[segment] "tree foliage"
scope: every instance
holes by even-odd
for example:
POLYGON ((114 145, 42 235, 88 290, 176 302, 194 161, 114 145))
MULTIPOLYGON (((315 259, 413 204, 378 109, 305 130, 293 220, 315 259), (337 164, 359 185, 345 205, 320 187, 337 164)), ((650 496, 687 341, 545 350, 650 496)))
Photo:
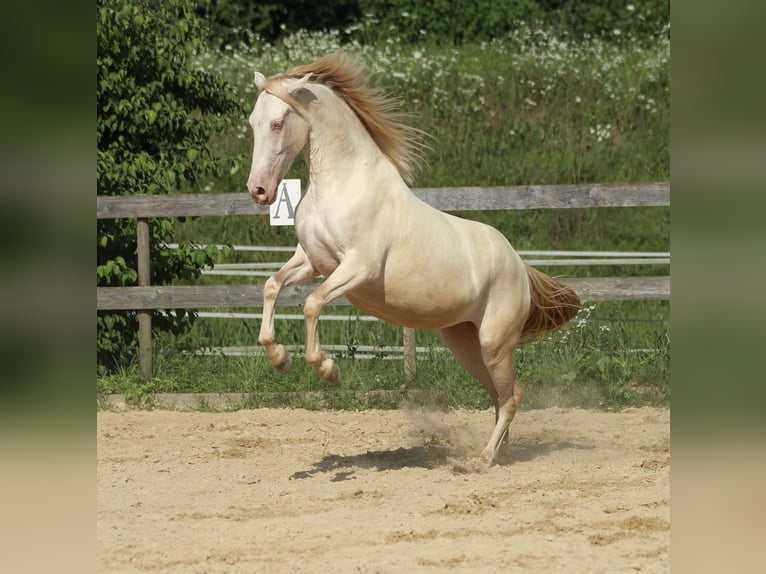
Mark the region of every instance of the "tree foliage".
POLYGON ((198 13, 210 23, 215 42, 220 45, 231 44, 235 46, 241 41, 247 42, 253 33, 260 39, 275 43, 281 36, 303 29, 313 31, 334 29, 348 32, 348 37, 364 43, 392 36, 414 43, 425 42, 458 45, 465 43, 486 41, 503 36, 515 30, 522 21, 531 24, 539 23, 580 39, 587 36, 619 41, 631 36, 639 40, 650 40, 669 23, 669 0, 637 0, 625 3, 607 0, 327 0, 320 2, 309 0, 284 0, 276 2, 252 2, 244 0, 198 0, 198 13))
POLYGON ((569 0, 536 0, 546 15, 547 22, 558 32, 566 31, 575 38, 596 37, 618 41, 632 37, 642 41, 653 39, 655 35, 670 24, 670 0, 639 0, 623 2, 615 2, 611 0, 589 0, 580 2, 569 0))
MULTIPOLYGON (((98 0, 97 8, 97 194, 102 195, 157 194, 170 193, 180 188, 188 191, 200 178, 220 172, 222 165, 208 150, 210 134, 228 127, 230 114, 237 106, 233 93, 217 77, 193 67, 193 55, 203 48, 206 39, 203 24, 195 14, 196 5, 193 0, 98 0)), ((137 277, 135 220, 99 220, 97 230, 97 285, 102 286, 135 285, 137 277)), ((151 220, 151 284, 162 284, 198 276, 202 267, 215 261, 217 250, 185 246, 178 250, 169 250, 163 246, 173 238, 173 220, 165 218, 151 220)), ((98 313, 98 363, 101 368, 112 368, 135 354, 136 314, 125 312, 98 313)), ((182 311, 178 316, 156 313, 154 328, 176 332, 188 326, 190 316, 182 311)))
POLYGON ((219 48, 228 43, 235 46, 241 41, 248 42, 253 34, 272 43, 284 34, 302 29, 313 30, 338 29, 356 22, 361 16, 359 0, 328 0, 319 2, 315 0, 284 0, 273 2, 238 0, 198 0, 198 14, 209 23, 212 36, 219 48))
POLYGON ((424 2, 416 0, 359 0, 362 12, 371 15, 379 31, 383 34, 394 29, 404 39, 413 43, 421 41, 459 45, 465 43, 485 41, 505 34, 512 30, 518 21, 534 21, 542 18, 543 14, 534 0, 432 0, 424 2))

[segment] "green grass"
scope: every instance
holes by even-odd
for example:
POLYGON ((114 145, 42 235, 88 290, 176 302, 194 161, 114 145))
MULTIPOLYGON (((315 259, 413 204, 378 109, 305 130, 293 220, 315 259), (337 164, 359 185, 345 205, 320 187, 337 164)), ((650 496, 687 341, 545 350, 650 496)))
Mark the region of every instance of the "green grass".
MULTIPOLYGON (((288 37, 278 45, 260 44, 200 56, 200 65, 223 76, 239 93, 242 109, 236 130, 211 142, 211 150, 228 158, 229 169, 220 178, 200 183, 198 192, 244 192, 253 147, 247 119, 257 96, 252 77, 255 68, 269 75, 341 48, 364 58, 373 83, 401 100, 403 108, 411 113, 411 124, 431 135, 427 165, 414 185, 425 187, 668 181, 670 116, 669 69, 670 48, 666 30, 660 30, 651 49, 629 44, 617 46, 595 40, 581 43, 561 41, 548 31, 525 27, 508 36, 489 43, 452 48, 440 46, 409 46, 393 38, 371 45, 343 44, 338 33, 314 34, 303 32, 288 37)), ((667 250, 669 245, 669 208, 634 208, 630 209, 544 210, 460 214, 497 226, 517 248, 667 250)), ((266 217, 201 218, 183 225, 177 232, 179 240, 282 245, 296 244, 293 228, 271 228, 266 217)), ((287 176, 307 180, 305 166, 300 158, 287 176)))
MULTIPOLYGON (((407 402, 442 407, 486 408, 491 404, 483 388, 471 378, 449 352, 441 350, 435 333, 418 331, 418 345, 431 347, 431 353, 418 359, 416 380, 405 384, 402 361, 385 359, 389 354, 380 351, 378 359, 356 359, 353 350, 357 345, 401 345, 401 329, 381 322, 368 329, 362 323, 321 322, 320 336, 325 344, 343 344, 348 350, 334 354, 341 369, 342 381, 338 388, 321 380, 302 358, 294 356, 292 371, 284 375, 277 373, 263 356, 190 355, 183 352, 185 345, 194 350, 202 340, 205 345, 254 345, 252 321, 199 319, 191 333, 166 348, 155 348, 154 381, 143 382, 135 364, 117 375, 99 378, 97 385, 98 396, 121 392, 133 404, 152 407, 154 393, 241 393, 249 395, 242 407, 278 406, 343 409, 396 408, 407 402)), ((668 303, 639 302, 587 304, 576 319, 563 329, 538 342, 520 348, 517 353, 517 372, 526 391, 524 408, 551 406, 581 406, 597 408, 617 408, 632 405, 669 405, 669 372, 668 303)), ((277 326, 278 339, 286 343, 302 343, 304 324, 300 321, 282 321, 277 326)))
MULTIPOLYGON (((342 47, 364 58, 373 82, 401 99, 415 126, 431 135, 428 163, 414 186, 502 185, 668 181, 669 177, 669 44, 667 30, 659 30, 653 47, 607 44, 600 41, 564 42, 545 30, 525 28, 490 43, 460 47, 411 46, 392 38, 371 45, 349 44, 342 47)), ((343 344, 349 350, 338 358, 343 383, 337 389, 320 380, 301 358, 294 359, 291 373, 279 376, 263 357, 193 356, 182 352, 205 347, 256 344, 259 323, 255 321, 198 319, 190 332, 178 338, 159 334, 155 339, 155 380, 142 382, 136 364, 97 380, 98 396, 120 391, 133 403, 151 407, 155 392, 247 392, 247 406, 299 406, 309 408, 395 408, 407 400, 441 406, 485 408, 490 402, 481 386, 470 378, 450 354, 433 350, 428 359, 418 361, 417 380, 406 386, 401 361, 353 359, 353 349, 360 345, 401 345, 401 329, 382 323, 321 321, 320 338, 326 344, 343 344)), ((669 405, 669 304, 665 302, 602 303, 581 313, 610 322, 574 322, 546 340, 524 347, 517 353, 517 368, 526 392, 524 408, 553 405, 610 408, 642 404, 669 405)), ((519 249, 670 251, 670 208, 654 207, 503 212, 467 212, 458 214, 496 226, 519 249)), ((223 176, 183 192, 244 192, 252 143, 246 119, 255 101, 254 68, 269 75, 308 61, 341 47, 339 34, 300 32, 275 45, 259 44, 200 55, 199 65, 223 76, 240 94, 242 109, 234 131, 210 141, 210 150, 227 158, 223 176)), ((297 240, 291 227, 270 227, 266 217, 191 218, 175 227, 179 242, 293 246, 297 240)), ((667 274, 668 266, 620 267, 542 268, 555 276, 667 274)), ((302 321, 277 321, 279 341, 299 345, 304 341, 302 321)), ((280 260, 285 254, 234 253, 225 258, 231 262, 280 260)), ((438 346, 434 333, 418 332, 418 346, 438 346)), ((306 180, 306 167, 300 159, 287 176, 306 180)), ((202 277, 198 283, 221 283, 222 277, 202 277)), ((327 312, 355 315, 349 308, 334 308, 327 312)))

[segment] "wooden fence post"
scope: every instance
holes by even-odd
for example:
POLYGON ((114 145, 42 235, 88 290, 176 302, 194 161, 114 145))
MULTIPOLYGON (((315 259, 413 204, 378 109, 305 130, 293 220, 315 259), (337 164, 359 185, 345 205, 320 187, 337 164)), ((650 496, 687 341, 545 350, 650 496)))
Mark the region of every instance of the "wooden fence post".
POLYGON ((416 374, 416 340, 415 329, 406 327, 403 327, 403 350, 404 366, 405 382, 410 383, 414 381, 416 374))
MULTIPOLYGON (((151 332, 152 314, 151 309, 142 309, 137 312, 138 316, 139 328, 138 336, 139 340, 139 362, 141 375, 146 380, 150 380, 152 376, 152 336, 151 332)), ((150 285, 150 237, 149 222, 147 218, 137 218, 137 263, 138 285, 142 287, 150 285)))

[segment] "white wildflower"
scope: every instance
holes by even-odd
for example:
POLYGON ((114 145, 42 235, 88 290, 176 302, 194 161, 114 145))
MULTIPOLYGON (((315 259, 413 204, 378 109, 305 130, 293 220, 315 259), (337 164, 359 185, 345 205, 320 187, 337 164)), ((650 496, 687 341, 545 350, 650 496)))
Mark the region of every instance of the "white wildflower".
POLYGON ((597 124, 596 128, 592 127, 589 128, 589 133, 596 136, 598 142, 602 142, 611 138, 611 124, 607 124, 603 125, 601 124, 597 124))

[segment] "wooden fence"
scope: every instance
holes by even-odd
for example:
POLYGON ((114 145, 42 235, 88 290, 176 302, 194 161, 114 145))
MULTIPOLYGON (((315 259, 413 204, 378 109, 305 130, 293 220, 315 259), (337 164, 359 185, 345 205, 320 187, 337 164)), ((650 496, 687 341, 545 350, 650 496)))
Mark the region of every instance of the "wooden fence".
MULTIPOLYGON (((228 308, 261 307, 263 285, 150 286, 149 218, 161 217, 253 215, 268 215, 268 207, 256 205, 246 193, 230 194, 196 194, 157 196, 140 195, 111 197, 97 196, 97 219, 133 218, 137 219, 137 257, 138 287, 97 287, 97 310, 137 310, 139 324, 139 360, 141 373, 148 380, 152 375, 151 312, 157 309, 221 307, 228 308)), ((413 192, 425 202, 442 211, 470 211, 563 208, 670 206, 670 183, 663 183, 603 185, 602 184, 496 187, 414 188, 413 192)), ((573 288, 583 301, 626 300, 661 300, 670 298, 670 276, 653 277, 627 277, 566 279, 562 281, 573 288)), ((279 298, 279 306, 301 306, 315 285, 307 284, 284 289, 279 298)), ((415 339, 413 330, 405 330, 405 373, 410 377, 415 373, 415 339)), ((346 298, 330 303, 334 305, 350 305, 346 298)))

